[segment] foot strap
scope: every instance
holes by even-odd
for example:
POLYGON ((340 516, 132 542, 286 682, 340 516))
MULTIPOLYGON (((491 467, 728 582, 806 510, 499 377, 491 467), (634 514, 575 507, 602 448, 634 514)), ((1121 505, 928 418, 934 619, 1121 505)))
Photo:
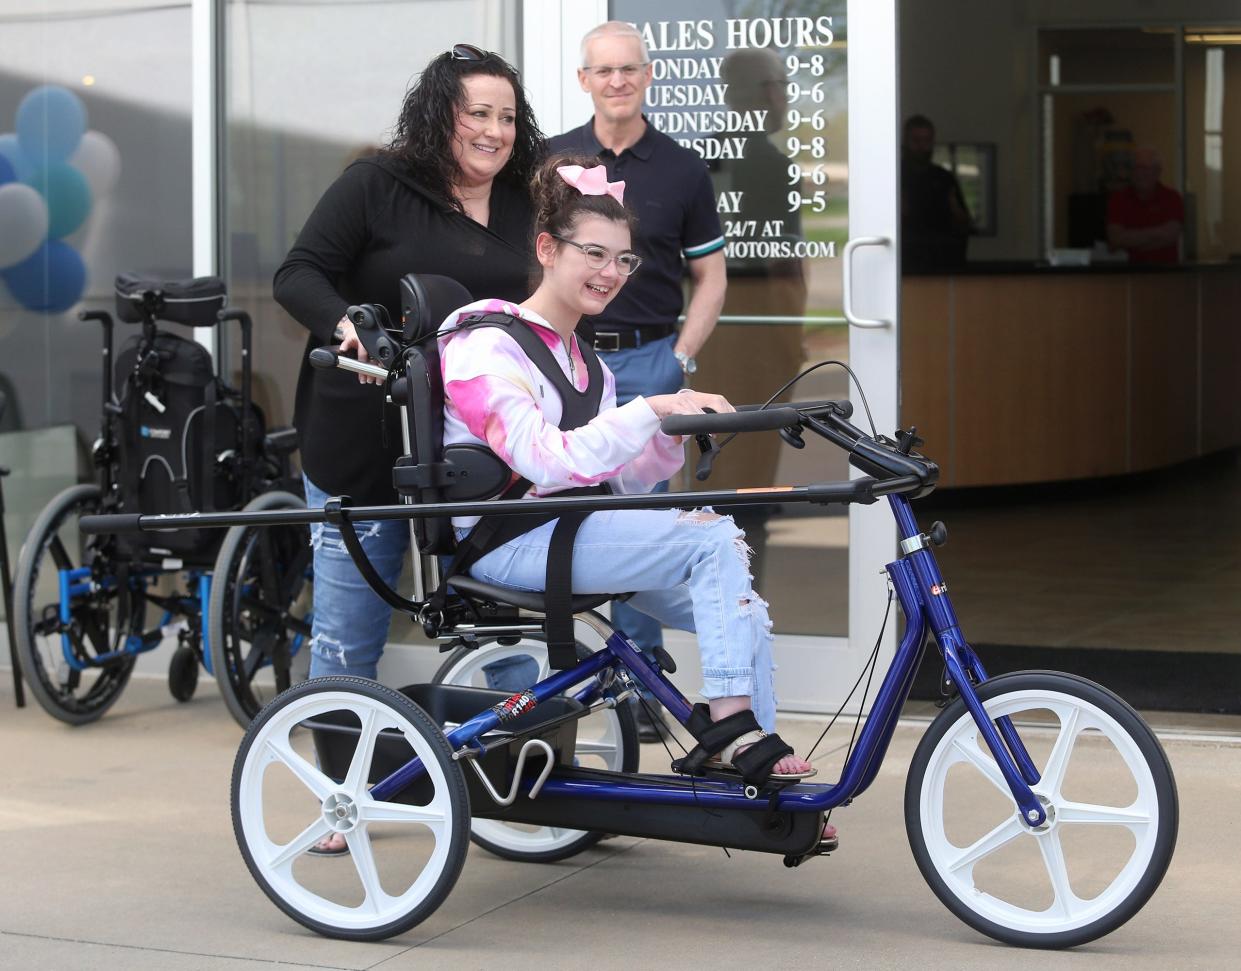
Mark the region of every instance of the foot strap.
POLYGON ((731 762, 747 784, 760 785, 768 781, 772 776, 772 770, 779 761, 786 756, 794 754, 794 749, 782 740, 779 734, 764 734, 758 741, 748 745, 741 753, 732 755, 731 762))
POLYGON ((683 774, 702 775, 707 760, 723 751, 729 744, 747 733, 761 731, 752 710, 741 711, 718 721, 711 721, 709 707, 704 702, 694 705, 686 727, 692 736, 698 740, 698 745, 683 758, 673 763, 673 770, 683 774))

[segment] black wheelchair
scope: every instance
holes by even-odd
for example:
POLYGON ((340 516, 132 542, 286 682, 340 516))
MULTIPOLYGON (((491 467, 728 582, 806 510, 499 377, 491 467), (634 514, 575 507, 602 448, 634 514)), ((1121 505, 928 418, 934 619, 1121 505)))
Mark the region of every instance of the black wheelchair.
POLYGON ((15 640, 21 666, 35 698, 49 714, 72 725, 94 721, 114 704, 131 676, 137 657, 175 635, 177 643, 168 672, 169 689, 176 700, 188 701, 196 690, 200 666, 215 675, 230 711, 244 727, 261 706, 265 683, 272 694, 291 685, 292 658, 309 636, 310 551, 307 527, 290 527, 256 536, 250 531, 193 530, 142 537, 81 535, 77 525, 81 515, 142 510, 193 514, 220 510, 305 508, 290 462, 297 442, 293 429, 266 431, 263 413, 252 401, 251 319, 243 310, 227 309, 224 282, 212 277, 170 282, 127 273, 117 278, 116 311, 121 321, 141 326, 114 357, 114 319, 107 311, 84 311, 78 317, 103 325, 101 434, 91 450, 97 480, 68 488, 49 500, 23 543, 15 574, 14 604, 15 640), (202 328, 237 322, 242 335, 240 390, 227 383, 204 346, 156 326, 157 320, 202 328))

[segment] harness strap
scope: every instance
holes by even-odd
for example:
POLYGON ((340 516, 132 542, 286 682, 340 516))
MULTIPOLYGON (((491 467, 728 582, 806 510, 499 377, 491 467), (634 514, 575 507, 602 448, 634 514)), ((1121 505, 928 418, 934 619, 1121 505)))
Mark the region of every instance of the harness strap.
MULTIPOLYGON (((557 520, 549 545, 545 580, 546 630, 550 665, 554 670, 572 667, 577 661, 571 601, 572 597, 572 556, 576 533, 589 514, 581 513, 484 516, 458 545, 439 589, 429 598, 432 609, 443 609, 450 577, 467 571, 484 555, 546 523, 557 520)), ((586 391, 579 391, 562 372, 546 342, 518 317, 502 313, 485 313, 462 323, 462 328, 496 326, 507 331, 561 397, 562 413, 559 428, 565 432, 585 425, 598 414, 603 385, 602 367, 592 348, 583 341, 577 342, 589 375, 586 391)), ((498 497, 501 501, 521 499, 532 485, 528 479, 519 478, 498 497)), ((576 496, 610 494, 606 485, 561 490, 557 496, 576 496)))
POLYGON ((546 616, 546 630, 550 667, 554 669, 567 669, 577 663, 573 616, 571 611, 573 546, 578 530, 589 514, 584 511, 562 515, 553 530, 547 557, 545 590, 546 616))

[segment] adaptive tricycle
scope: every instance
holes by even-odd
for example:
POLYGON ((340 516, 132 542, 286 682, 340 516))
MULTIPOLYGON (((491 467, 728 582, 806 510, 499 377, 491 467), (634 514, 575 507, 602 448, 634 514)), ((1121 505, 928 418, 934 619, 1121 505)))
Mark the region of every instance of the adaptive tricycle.
POLYGON ((926 731, 910 765, 905 798, 906 831, 918 866, 935 894, 964 922, 1001 942, 1066 948, 1111 932, 1136 913, 1156 890, 1172 857, 1179 820, 1172 770, 1155 736, 1132 707, 1098 684, 1066 674, 1034 670, 990 679, 962 633, 932 548, 943 540, 943 526, 922 532, 910 504, 933 489, 939 469, 919 453, 912 431, 890 438, 854 426, 849 401, 804 402, 664 419, 666 433, 698 436, 710 455, 712 434, 779 430, 798 440, 807 431, 845 450, 860 478, 792 488, 488 501, 506 481, 472 446, 443 448, 439 436, 442 395, 434 333, 448 311, 469 301, 450 280, 413 276, 403 279, 402 327, 390 328, 380 307, 351 307, 350 315, 376 365, 361 364, 326 348, 314 353, 320 366, 365 370, 386 380, 389 396, 404 409, 408 454, 393 472, 402 505, 354 508, 344 496, 319 509, 177 516, 89 516, 81 521, 87 531, 332 523, 376 593, 457 652, 499 655, 548 632, 545 594, 496 587, 463 574, 446 578, 452 594, 435 596, 437 555, 452 548, 448 517, 540 512, 577 513, 604 509, 887 502, 899 528, 900 547, 886 574, 905 617, 904 636, 836 783, 755 781, 703 761, 713 744, 693 706, 668 679, 668 657, 655 666, 599 612, 608 596, 574 596, 569 608, 602 644, 557 657, 548 675, 517 694, 458 684, 416 685, 399 691, 357 678, 322 678, 295 685, 267 705, 249 727, 235 762, 231 809, 238 843, 254 878, 276 905, 301 924, 332 937, 372 941, 402 933, 432 914, 452 889, 465 858, 472 822, 481 844, 513 859, 554 860, 582 850, 606 833, 774 853, 790 868, 836 848, 823 838, 825 813, 858 797, 876 779, 930 633, 954 695, 926 731), (640 774, 631 716, 618 717, 641 683, 699 743, 668 775, 640 774), (410 520, 421 556, 412 600, 387 587, 367 562, 352 524, 381 519, 410 520), (345 835, 349 856, 327 861, 311 852, 333 832, 345 835), (578 726, 604 716, 602 736, 579 745, 578 726), (1084 771, 1076 752, 1104 759, 1108 769, 1084 771))

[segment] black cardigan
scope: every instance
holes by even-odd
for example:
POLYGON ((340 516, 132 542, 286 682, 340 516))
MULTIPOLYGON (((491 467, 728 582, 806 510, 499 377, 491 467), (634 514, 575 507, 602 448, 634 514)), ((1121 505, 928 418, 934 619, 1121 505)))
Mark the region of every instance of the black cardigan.
POLYGON ((359 504, 389 504, 397 501, 390 474, 402 447, 398 421, 384 429, 384 415, 394 410, 384 404, 381 386, 361 384, 354 374, 340 370, 322 371, 311 368, 307 358, 311 349, 333 342, 332 332, 350 304, 383 303, 395 323, 399 315, 399 278, 408 273, 441 274, 456 279, 477 299, 494 297, 514 301, 526 299, 532 261, 532 216, 528 198, 515 187, 496 181, 491 189, 489 226, 483 227, 413 181, 390 160, 374 157, 354 162, 323 194, 274 279, 274 298, 310 332, 300 369, 294 413, 304 471, 317 486, 332 495, 348 494, 359 504))

